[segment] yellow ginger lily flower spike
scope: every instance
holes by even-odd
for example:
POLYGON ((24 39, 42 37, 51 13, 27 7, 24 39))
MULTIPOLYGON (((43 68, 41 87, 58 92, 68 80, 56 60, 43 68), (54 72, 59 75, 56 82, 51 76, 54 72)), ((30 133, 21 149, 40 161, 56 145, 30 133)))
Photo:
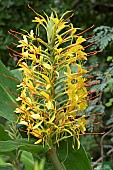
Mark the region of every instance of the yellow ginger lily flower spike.
POLYGON ((59 144, 59 142, 69 137, 73 137, 74 141, 76 139, 78 143, 78 149, 80 146, 79 135, 84 134, 86 129, 85 127, 87 120, 85 119, 84 112, 87 106, 87 97, 88 93, 86 87, 86 80, 83 75, 87 73, 87 70, 83 66, 83 60, 87 60, 87 55, 84 51, 82 44, 86 39, 76 34, 77 28, 74 28, 72 24, 68 23, 68 19, 64 19, 65 15, 69 13, 69 12, 64 13, 60 19, 58 17, 56 11, 53 11, 50 17, 45 14, 45 17, 35 12, 37 15, 33 21, 37 23, 45 28, 45 32, 47 37, 47 43, 42 39, 31 30, 30 33, 25 33, 22 40, 19 40, 19 44, 17 47, 22 49, 18 63, 18 67, 19 66, 23 74, 23 78, 19 88, 21 88, 21 94, 16 100, 22 103, 17 107, 15 111, 18 117, 18 123, 26 125, 29 138, 31 134, 37 138, 36 144, 41 143, 50 147, 55 144, 59 144), (76 116, 80 115, 79 118, 76 116))

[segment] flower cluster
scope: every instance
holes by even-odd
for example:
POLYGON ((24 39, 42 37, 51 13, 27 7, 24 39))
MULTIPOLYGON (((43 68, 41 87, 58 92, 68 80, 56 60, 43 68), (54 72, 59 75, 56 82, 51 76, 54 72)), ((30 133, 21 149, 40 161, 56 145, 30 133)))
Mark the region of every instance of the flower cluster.
POLYGON ((45 13, 45 18, 36 12, 36 16, 37 15, 33 21, 38 23, 38 33, 40 26, 44 27, 47 37, 47 43, 43 40, 31 30, 30 33, 22 34, 23 38, 19 40, 19 45, 16 47, 20 47, 22 49, 18 63, 19 68, 22 72, 23 78, 21 83, 18 88, 21 89, 21 93, 17 100, 19 103, 15 111, 18 117, 18 120, 20 124, 26 125, 28 137, 32 134, 34 136, 38 138, 35 144, 41 143, 47 145, 51 147, 52 144, 59 144, 60 141, 69 137, 71 137, 78 142, 78 148, 80 147, 79 136, 81 133, 84 134, 86 129, 85 126, 87 121, 85 118, 84 111, 87 106, 87 97, 88 93, 86 87, 86 80, 83 75, 87 73, 87 70, 83 66, 83 60, 87 60, 87 55, 84 51, 84 47, 80 44, 87 40, 80 35, 82 34, 76 34, 77 28, 74 28, 72 23, 68 23, 68 18, 64 19, 65 15, 70 12, 65 12, 59 20, 56 11, 53 11, 49 18, 45 13))

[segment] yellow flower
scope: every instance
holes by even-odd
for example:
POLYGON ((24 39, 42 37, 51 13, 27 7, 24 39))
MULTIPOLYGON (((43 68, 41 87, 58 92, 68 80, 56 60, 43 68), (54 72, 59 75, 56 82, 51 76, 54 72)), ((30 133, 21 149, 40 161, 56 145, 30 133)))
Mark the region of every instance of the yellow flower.
POLYGON ((76 44, 80 44, 85 41, 87 40, 84 38, 81 37, 83 36, 79 36, 76 41, 76 44))
POLYGON ((20 45, 16 46, 19 47, 24 47, 28 46, 28 41, 26 35, 23 35, 23 40, 19 40, 20 45))

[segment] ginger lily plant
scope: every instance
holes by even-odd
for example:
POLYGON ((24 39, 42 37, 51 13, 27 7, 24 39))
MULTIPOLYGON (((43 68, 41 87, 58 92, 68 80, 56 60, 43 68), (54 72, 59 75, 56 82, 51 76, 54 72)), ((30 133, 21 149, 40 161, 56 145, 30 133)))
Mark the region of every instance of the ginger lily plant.
MULTIPOLYGON (((21 53, 17 52, 14 56, 18 56, 18 61, 17 65, 22 75, 22 80, 18 86, 18 88, 21 92, 16 99, 16 107, 15 112, 17 119, 17 123, 21 125, 25 125, 26 127, 25 131, 29 140, 33 135, 36 140, 34 144, 37 146, 43 145, 43 147, 47 146, 49 148, 48 153, 53 164, 56 170, 61 170, 65 169, 70 170, 68 167, 68 163, 65 168, 60 162, 57 156, 56 152, 56 148, 60 148, 60 144, 64 142, 70 138, 72 139, 71 145, 71 149, 76 149, 76 153, 80 152, 81 156, 85 154, 85 159, 89 161, 86 154, 81 147, 80 142, 79 135, 85 134, 87 121, 86 119, 85 112, 84 112, 87 107, 88 93, 87 89, 88 83, 86 78, 87 70, 84 66, 84 60, 87 60, 87 54, 84 50, 82 43, 86 41, 86 39, 82 37, 82 33, 76 33, 79 28, 74 28, 72 23, 69 22, 69 18, 65 19, 64 18, 70 11, 63 14, 59 20, 56 11, 53 11, 50 17, 44 13, 45 17, 35 12, 37 17, 32 21, 37 23, 36 36, 32 29, 29 34, 26 30, 25 34, 19 33, 11 30, 9 32, 18 38, 18 42, 17 48, 21 48, 21 53), (47 41, 40 38, 40 30, 42 27, 44 28, 47 41), (22 39, 19 38, 20 34, 22 37, 22 39), (17 37, 17 33, 19 36, 17 37)), ((90 162, 86 166, 86 162, 82 168, 81 163, 80 165, 76 164, 76 168, 80 170, 91 170, 90 162)))
POLYGON ((24 35, 22 40, 19 40, 19 45, 16 47, 20 47, 22 50, 20 57, 18 61, 18 65, 22 71, 23 77, 21 84, 17 87, 21 88, 21 94, 16 100, 22 102, 17 107, 15 111, 19 119, 19 123, 27 126, 27 133, 29 138, 31 134, 37 138, 36 144, 43 143, 43 145, 47 145, 51 148, 52 145, 57 144, 59 145, 59 142, 69 137, 73 137, 73 141, 77 140, 78 144, 78 150, 80 146, 79 137, 79 133, 85 133, 86 128, 85 127, 86 121, 85 117, 84 112, 87 106, 87 97, 88 93, 86 87, 86 80, 83 75, 88 72, 83 66, 82 60, 87 60, 87 55, 84 51, 84 47, 80 44, 86 40, 86 39, 76 34, 76 28, 73 28, 73 25, 63 18, 69 12, 66 12, 59 20, 57 14, 54 10, 49 18, 46 14, 46 18, 36 13, 37 15, 33 21, 38 23, 38 30, 40 25, 44 27, 47 37, 47 42, 46 42, 34 34, 33 29, 28 33, 24 35), (76 115, 80 115, 79 119, 76 115), (72 70, 71 68, 75 68, 72 70))

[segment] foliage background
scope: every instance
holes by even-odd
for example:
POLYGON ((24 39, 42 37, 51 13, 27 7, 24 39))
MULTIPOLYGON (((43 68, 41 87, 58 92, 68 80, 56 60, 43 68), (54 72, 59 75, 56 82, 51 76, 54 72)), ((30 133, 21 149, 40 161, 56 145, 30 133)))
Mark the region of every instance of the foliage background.
MULTIPOLYGON (((93 162, 97 161, 101 156, 103 156, 102 152, 104 149, 104 155, 106 155, 105 160, 105 164, 109 163, 113 164, 113 132, 108 133, 113 126, 113 66, 113 22, 113 1, 111 0, 61 0, 63 1, 57 0, 47 0, 49 1, 41 0, 19 0, 21 1, 15 0, 0 0, 0 58, 3 63, 10 69, 14 69, 16 64, 16 58, 12 59, 9 55, 9 52, 5 45, 12 47, 12 42, 15 42, 14 38, 8 32, 9 29, 15 30, 20 32, 22 28, 28 31, 35 26, 31 21, 35 15, 27 6, 29 4, 39 13, 43 14, 43 10, 49 15, 51 12, 50 7, 54 8, 58 13, 60 17, 66 10, 73 10, 74 15, 71 20, 75 27, 79 27, 85 29, 94 25, 93 29, 92 29, 84 34, 85 38, 94 34, 96 36, 92 39, 90 39, 90 42, 98 41, 96 42, 98 43, 87 50, 102 50, 102 52, 90 57, 87 64, 89 65, 98 63, 98 67, 93 70, 92 74, 100 74, 99 76, 93 77, 95 82, 96 79, 100 80, 100 84, 93 87, 93 89, 98 89, 100 96, 96 98, 96 102, 92 103, 87 110, 87 114, 90 112, 95 113, 100 111, 104 113, 100 116, 98 121, 102 123, 97 126, 91 126, 95 131, 100 132, 105 131, 107 135, 102 138, 102 135, 88 135, 82 137, 82 142, 88 152, 90 152, 93 162), (112 150, 109 155, 105 154, 112 150)), ((1 117, 1 121, 3 124, 3 120, 1 117)), ((43 30, 42 34, 43 36, 43 30)))

